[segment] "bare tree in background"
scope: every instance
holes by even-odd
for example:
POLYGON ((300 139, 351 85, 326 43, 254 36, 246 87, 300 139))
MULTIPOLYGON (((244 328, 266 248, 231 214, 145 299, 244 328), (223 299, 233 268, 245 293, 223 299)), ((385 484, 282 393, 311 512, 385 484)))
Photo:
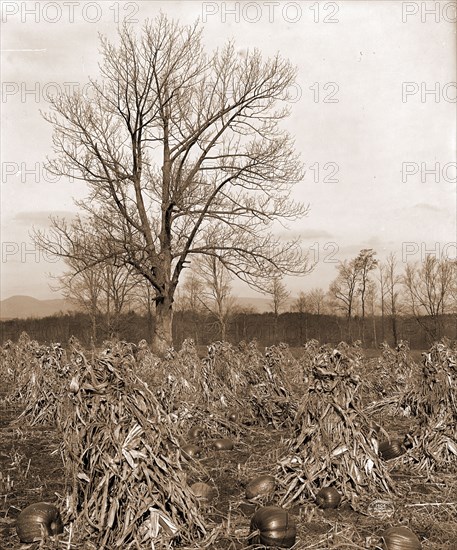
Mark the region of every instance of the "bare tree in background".
MULTIPOLYGON (((156 313, 152 341, 154 350, 162 354, 172 343, 173 300, 184 266, 193 254, 217 257, 228 270, 254 288, 265 290, 272 274, 303 273, 309 269, 297 240, 287 242, 273 236, 270 229, 275 221, 292 221, 306 215, 307 207, 290 199, 293 186, 302 179, 303 169, 294 150, 293 139, 278 125, 289 113, 286 103, 294 83, 295 69, 278 55, 265 61, 258 50, 240 53, 231 42, 210 55, 204 52, 199 24, 184 27, 161 16, 154 22, 146 22, 139 37, 128 25, 120 29, 118 45, 102 37, 101 50, 100 81, 91 81, 91 90, 87 96, 79 92, 59 95, 51 99, 52 111, 45 116, 54 128, 53 142, 57 158, 49 163, 51 173, 84 181, 90 190, 87 199, 79 203, 92 246, 83 252, 90 265, 113 258, 133 267, 153 287, 156 313)), ((73 223, 53 219, 51 232, 35 232, 35 243, 50 253, 77 259, 81 253, 73 223)))
POLYGON ((119 337, 120 325, 121 317, 128 307, 132 306, 134 301, 134 296, 133 292, 138 283, 138 279, 132 271, 131 266, 127 265, 119 264, 115 262, 109 262, 104 264, 99 264, 95 267, 101 267, 103 276, 104 288, 104 313, 106 317, 107 331, 110 336, 119 337))
POLYGON ((395 254, 391 253, 387 258, 385 266, 387 293, 387 309, 391 322, 392 334, 395 346, 397 346, 399 341, 398 328, 398 316, 400 312, 401 304, 400 299, 403 279, 401 275, 397 273, 397 263, 395 254))
POLYGON ((370 273, 376 268, 378 261, 374 257, 376 254, 373 249, 362 249, 359 254, 355 259, 354 267, 358 273, 358 293, 360 296, 362 321, 365 317, 365 310, 366 308, 365 299, 370 279, 370 273))
POLYGON ((285 308, 290 294, 279 276, 274 276, 271 281, 268 287, 267 292, 270 296, 270 306, 276 318, 285 308))
POLYGON ((379 283, 380 297, 381 328, 381 339, 384 343, 385 339, 385 325, 386 307, 388 288, 387 277, 387 273, 388 269, 386 264, 380 262, 378 265, 378 274, 377 279, 379 283))
POLYGON ((338 275, 334 281, 329 285, 329 296, 337 309, 344 313, 347 319, 348 329, 348 337, 352 338, 352 320, 356 304, 357 294, 357 290, 359 279, 359 273, 354 259, 352 260, 345 260, 338 263, 338 275))
POLYGON ((433 340, 440 338, 442 334, 443 315, 455 310, 452 292, 456 275, 455 262, 447 259, 440 259, 428 254, 422 264, 406 264, 403 282, 407 290, 409 310, 433 340), (431 317, 432 324, 428 323, 424 315, 431 317))
POLYGON ((303 339, 308 340, 308 328, 307 315, 310 311, 311 305, 309 299, 309 294, 302 291, 300 291, 297 298, 293 301, 291 309, 299 314, 299 338, 302 343, 303 339), (303 326, 305 330, 303 335, 303 326))
POLYGON ((103 269, 100 265, 88 267, 79 263, 75 258, 66 261, 68 268, 62 275, 55 277, 56 283, 52 285, 53 289, 60 292, 65 299, 75 306, 77 310, 87 313, 91 323, 91 338, 94 345, 98 337, 97 320, 101 312, 101 304, 105 287, 103 269))
POLYGON ((87 265, 84 261, 79 261, 74 258, 67 258, 66 263, 68 268, 62 275, 52 277, 57 281, 52 288, 61 292, 63 296, 79 310, 88 314, 91 321, 91 339, 96 342, 98 334, 98 320, 102 321, 105 329, 109 336, 119 336, 121 317, 128 307, 132 306, 134 302, 133 290, 139 281, 132 277, 131 269, 124 265, 117 265, 113 263, 101 263, 93 265, 87 265))
POLYGON ((181 284, 177 291, 178 297, 174 299, 180 310, 184 311, 199 312, 202 310, 201 296, 203 289, 203 281, 199 278, 194 269, 189 269, 185 277, 181 282, 181 284))
POLYGON ((203 256, 198 261, 195 270, 196 275, 201 284, 201 291, 198 299, 201 305, 216 319, 219 330, 219 336, 222 341, 226 340, 227 336, 227 326, 236 309, 236 299, 231 293, 231 273, 227 270, 222 262, 215 256, 203 256))
POLYGON ((363 343, 365 339, 365 324, 366 302, 366 297, 371 281, 370 276, 371 272, 375 269, 378 263, 378 260, 374 258, 376 252, 372 249, 362 249, 355 259, 354 264, 355 269, 358 275, 358 284, 357 291, 360 298, 362 323, 361 338, 363 343))
POLYGON ((375 281, 371 280, 367 280, 365 296, 366 298, 366 303, 369 307, 371 317, 373 333, 373 345, 376 349, 378 346, 378 337, 376 327, 376 307, 377 287, 375 281))
POLYGON ((321 288, 313 288, 308 294, 308 299, 310 306, 310 313, 317 315, 321 315, 325 312, 326 304, 326 292, 321 288))
POLYGON ((278 322, 281 311, 285 309, 290 293, 286 288, 280 276, 273 276, 266 292, 270 297, 270 306, 274 315, 274 330, 273 339, 276 344, 278 337, 278 322))

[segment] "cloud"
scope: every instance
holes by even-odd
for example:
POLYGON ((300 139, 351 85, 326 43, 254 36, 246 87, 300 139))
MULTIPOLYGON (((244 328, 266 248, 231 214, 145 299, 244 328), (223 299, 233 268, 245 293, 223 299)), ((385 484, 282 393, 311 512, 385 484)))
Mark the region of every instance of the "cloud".
POLYGON ((21 211, 14 216, 13 221, 21 225, 30 226, 38 225, 39 226, 50 226, 50 216, 64 218, 68 220, 72 220, 76 215, 76 213, 71 211, 21 211))
POLYGON ((431 204, 425 203, 418 203, 413 206, 414 209, 421 210, 426 210, 430 212, 441 213, 446 212, 444 209, 431 204))
POLYGON ((329 239, 334 238, 334 236, 326 230, 318 230, 308 229, 310 230, 305 230, 300 233, 301 237, 304 239, 329 239))

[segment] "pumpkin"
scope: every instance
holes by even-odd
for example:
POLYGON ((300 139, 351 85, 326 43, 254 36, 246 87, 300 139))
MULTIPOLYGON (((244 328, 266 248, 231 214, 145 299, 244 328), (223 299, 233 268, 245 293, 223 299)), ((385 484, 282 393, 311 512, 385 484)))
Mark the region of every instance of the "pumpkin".
POLYGON ((233 412, 229 412, 227 416, 228 420, 232 422, 238 422, 239 418, 238 413, 235 411, 231 411, 233 412))
POLYGON ((194 426, 189 430, 188 435, 189 439, 193 439, 201 437, 203 435, 204 431, 200 426, 194 426))
POLYGON ((261 496, 267 496, 272 493, 275 489, 276 481, 274 476, 268 475, 262 475, 255 478, 248 483, 246 487, 246 499, 252 499, 261 496))
POLYGON ((222 439, 217 439, 213 440, 211 444, 213 448, 214 449, 218 451, 225 450, 231 450, 234 448, 234 444, 232 440, 228 438, 224 438, 222 439))
POLYGON ((253 516, 251 520, 250 530, 252 534, 251 539, 251 544, 262 544, 266 546, 271 546, 283 548, 290 548, 295 544, 296 536, 296 525, 286 510, 282 508, 274 506, 266 506, 258 509, 253 516))
POLYGON ((40 540, 46 537, 63 533, 63 523, 59 511, 54 505, 44 502, 39 502, 26 507, 19 515, 16 524, 16 532, 21 542, 26 543, 30 543, 36 540, 40 540))
POLYGON ((381 547, 385 550, 420 550, 422 546, 417 536, 409 529, 403 526, 389 528, 381 534, 381 547))
POLYGON ((319 507, 324 508, 337 508, 341 500, 341 496, 337 490, 333 487, 325 487, 318 492, 316 496, 316 502, 319 507))
POLYGON ((210 502, 215 498, 216 494, 215 488, 206 483, 200 482, 195 482, 190 488, 192 492, 198 499, 203 501, 210 502))
POLYGON ((396 439, 391 441, 385 441, 380 443, 378 448, 379 454, 386 461, 400 456, 405 453, 405 449, 401 440, 396 439))
POLYGON ((200 447, 196 445, 192 444, 186 444, 181 448, 183 455, 187 458, 200 458, 202 451, 200 447))

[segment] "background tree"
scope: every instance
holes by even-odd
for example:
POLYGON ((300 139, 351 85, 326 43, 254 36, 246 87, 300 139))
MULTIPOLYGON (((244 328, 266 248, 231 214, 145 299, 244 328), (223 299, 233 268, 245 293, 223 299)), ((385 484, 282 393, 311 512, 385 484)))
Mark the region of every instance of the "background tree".
POLYGON ((311 304, 309 298, 309 293, 305 293, 304 291, 300 291, 297 297, 293 302, 291 307, 292 311, 302 314, 309 312, 311 308, 311 304))
POLYGON ((309 291, 308 295, 309 309, 310 313, 317 315, 321 315, 325 312, 326 306, 326 292, 321 288, 314 288, 309 291))
POLYGON ((197 261, 196 272, 198 279, 201 284, 201 291, 198 297, 198 301, 216 320, 219 330, 219 336, 222 341, 226 340, 228 324, 236 308, 236 300, 231 293, 231 277, 230 273, 216 256, 203 256, 197 261))
POLYGON ((453 310, 452 297, 452 290, 455 283, 455 262, 447 259, 440 259, 428 254, 422 264, 407 264, 405 270, 403 281, 407 291, 409 311, 415 316, 417 321, 427 331, 432 341, 442 336, 443 315, 453 310), (430 316, 431 324, 427 320, 424 315, 430 316))
POLYGON ((337 265, 338 275, 334 281, 329 285, 329 296, 334 304, 336 309, 341 311, 345 316, 347 320, 348 333, 348 337, 352 338, 352 319, 356 303, 357 295, 357 287, 359 280, 359 272, 357 268, 355 260, 344 260, 337 265))
POLYGON ((276 275, 272 277, 272 278, 266 292, 270 297, 269 305, 274 314, 273 337, 274 342, 277 343, 278 335, 278 321, 281 310, 285 310, 290 293, 286 288, 280 276, 276 275))
POLYGON ((97 340, 98 332, 98 320, 101 314, 101 306, 102 296, 105 288, 103 272, 103 266, 99 265, 89 267, 74 259, 69 258, 66 263, 69 268, 62 275, 55 277, 56 281, 52 286, 53 289, 60 292, 65 299, 75 306, 77 311, 81 311, 88 314, 91 325, 91 337, 94 344, 97 340))
POLYGON ((364 319, 366 306, 365 300, 371 271, 375 269, 378 263, 377 259, 373 257, 377 254, 371 249, 362 249, 359 254, 355 259, 354 265, 355 269, 358 273, 358 292, 360 296, 362 320, 364 319))
POLYGON ((268 289, 268 293, 270 296, 270 307, 276 318, 287 306, 287 302, 290 294, 285 285, 279 276, 273 276, 268 289))
POLYGON ((391 326, 394 345, 397 346, 399 341, 398 330, 398 315, 400 311, 401 304, 400 300, 401 296, 402 282, 402 276, 397 273, 397 263, 395 253, 390 253, 386 260, 385 266, 387 293, 387 309, 391 322, 391 326))
POLYGON ((370 273, 376 268, 378 261, 374 257, 376 254, 373 249, 362 249, 354 261, 354 267, 358 276, 358 286, 357 291, 360 298, 362 325, 361 338, 363 342, 365 338, 365 323, 366 301, 367 292, 370 285, 370 273))
POLYGON ((309 294, 302 291, 300 291, 296 299, 292 302, 291 310, 299 314, 299 335, 300 343, 303 339, 308 340, 308 328, 307 315, 310 311, 311 305, 309 299, 309 294), (303 332, 303 326, 304 328, 304 335, 303 332))
POLYGON ((378 264, 378 273, 377 278, 379 285, 380 308, 381 320, 381 339, 384 343, 385 339, 385 326, 386 306, 388 289, 387 280, 387 267, 384 263, 380 262, 378 264))
POLYGON ((203 281, 199 278, 194 269, 190 269, 183 280, 178 288, 176 299, 175 297, 176 308, 183 311, 194 312, 201 312, 202 308, 201 296, 203 289, 203 281))
MULTIPOLYGON (((302 179, 302 166, 294 151, 293 141, 279 124, 290 112, 279 104, 286 102, 296 75, 292 66, 278 55, 265 61, 258 50, 240 54, 231 42, 210 55, 204 52, 199 25, 183 27, 161 15, 155 22, 146 22, 139 37, 126 25, 120 30, 118 45, 101 38, 100 81, 91 80, 91 98, 79 93, 58 95, 51 100, 52 112, 45 117, 54 127, 53 144, 58 157, 48 163, 51 173, 83 180, 89 188, 88 199, 79 203, 93 247, 87 251, 93 264, 117 257, 148 281, 154 291, 155 313, 153 347, 159 354, 171 345, 174 295, 185 264, 195 253, 217 257, 227 269, 254 288, 265 290, 272 273, 304 273, 308 267, 297 240, 284 242, 269 231, 275 221, 296 220, 307 213, 306 207, 289 199, 293 185, 302 179)), ((35 242, 50 253, 79 258, 78 235, 73 225, 54 219, 50 233, 35 233, 35 242)))

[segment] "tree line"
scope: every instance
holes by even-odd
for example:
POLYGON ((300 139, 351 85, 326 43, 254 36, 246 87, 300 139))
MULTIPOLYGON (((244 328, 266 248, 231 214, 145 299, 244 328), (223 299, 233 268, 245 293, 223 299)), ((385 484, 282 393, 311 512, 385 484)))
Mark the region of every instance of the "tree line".
MULTIPOLYGON (((315 288, 291 296, 283 279, 274 276, 264 291, 270 311, 262 314, 238 303, 232 289, 233 275, 214 257, 202 256, 189 267, 175 298, 175 321, 173 329, 173 342, 178 346, 185 338, 193 338, 197 344, 207 344, 215 340, 241 341, 255 339, 267 346, 281 341, 297 347, 312 338, 327 342, 360 340, 365 347, 376 347, 385 340, 394 346, 406 338, 413 347, 422 348, 442 337, 457 338, 457 261, 430 255, 422 262, 400 264, 392 253, 383 261, 378 260, 374 249, 362 249, 356 257, 339 262, 336 266, 336 276, 327 289, 315 288)), ((80 271, 75 270, 73 263, 68 262, 68 270, 56 278, 54 285, 80 313, 40 320, 10 321, 2 324, 2 339, 15 339, 23 329, 41 340, 67 340, 72 334, 87 344, 98 345, 104 340, 112 337, 136 341, 141 337, 148 341, 157 321, 150 288, 128 268, 107 264, 98 264, 80 271)))
MULTIPOLYGON (((241 311, 231 317, 227 327, 226 340, 234 344, 256 340, 260 346, 270 346, 281 341, 293 347, 299 347, 311 339, 336 345, 341 341, 358 341, 362 335, 362 326, 360 318, 355 317, 351 324, 352 340, 348 339, 349 334, 347 320, 341 316, 292 312, 281 313, 276 319, 272 312, 264 313, 241 311)), ((0 322, 0 345, 4 345, 8 340, 17 341, 22 332, 26 332, 32 339, 45 343, 58 342, 65 346, 71 337, 75 337, 87 348, 100 347, 113 338, 113 334, 107 330, 106 319, 102 317, 97 318, 97 340, 94 341, 88 314, 73 312, 37 319, 14 319, 0 322)), ((206 346, 218 340, 218 329, 215 317, 208 314, 185 311, 177 311, 175 315, 175 321, 173 327, 174 348, 178 350, 185 339, 192 338, 198 346, 206 346)), ((432 341, 427 330, 422 328, 428 324, 433 325, 434 320, 427 316, 422 319, 422 327, 413 317, 399 316, 397 324, 398 340, 408 341, 412 349, 424 350, 429 348, 432 341)), ((151 327, 147 316, 132 311, 121 315, 117 337, 125 341, 137 343, 143 340, 149 341, 151 327)), ((386 331, 382 339, 382 317, 376 316, 370 323, 370 330, 365 332, 364 348, 378 348, 383 341, 394 347, 394 341, 391 335, 386 331)), ((457 331, 455 316, 445 315, 440 318, 442 329, 442 335, 450 339, 457 339, 457 331)))

